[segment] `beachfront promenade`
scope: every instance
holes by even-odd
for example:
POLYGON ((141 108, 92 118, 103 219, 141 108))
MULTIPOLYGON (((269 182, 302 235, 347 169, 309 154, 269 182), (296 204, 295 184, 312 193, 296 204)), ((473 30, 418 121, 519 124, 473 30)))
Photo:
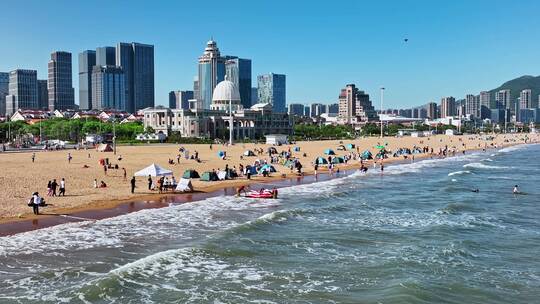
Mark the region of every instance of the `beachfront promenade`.
MULTIPOLYGON (((10 153, 0 153, 0 184, 2 188, 0 195, 0 221, 10 221, 18 218, 31 219, 32 209, 27 206, 27 201, 33 192, 38 191, 52 206, 46 207, 43 212, 71 212, 83 209, 95 209, 111 207, 127 200, 151 200, 162 196, 155 191, 148 190, 147 177, 137 177, 135 193, 130 194, 130 179, 135 172, 153 163, 174 171, 176 181, 180 179, 185 170, 194 169, 201 173, 227 167, 239 169, 240 163, 244 166, 251 165, 258 159, 270 162, 267 151, 269 146, 264 144, 240 144, 232 146, 213 145, 211 150, 210 145, 172 145, 119 146, 115 155, 111 152, 98 152, 94 150, 68 150, 37 152, 33 163, 32 152, 10 153), (66 197, 46 197, 47 182, 55 179, 59 182, 64 177, 66 181, 66 197), (98 161, 107 157, 113 165, 118 164, 119 169, 108 169, 106 173, 98 161), (184 154, 178 151, 180 147, 186 148, 191 156, 197 152, 200 162, 184 158, 184 154), (256 151, 258 149, 265 151, 260 155, 241 157, 246 150, 256 151), (106 182, 107 188, 94 188, 94 180, 106 182), (227 152, 225 161, 218 156, 219 151, 227 152), (122 167, 126 169, 128 178, 124 179, 122 167), (177 164, 177 154, 181 154, 180 164, 177 164), (68 163, 68 152, 73 157, 68 163), (169 165, 170 158, 175 163, 169 165)), ((455 136, 442 135, 419 138, 406 137, 400 138, 391 137, 382 139, 375 137, 341 141, 343 145, 354 144, 355 148, 351 150, 339 150, 340 141, 318 141, 304 142, 276 147, 278 152, 290 150, 294 159, 298 158, 302 164, 305 174, 313 174, 313 162, 318 156, 327 157, 324 153, 325 149, 332 149, 338 157, 369 150, 376 156, 377 150, 376 145, 386 145, 387 150, 394 151, 400 148, 426 147, 433 148, 435 158, 440 148, 457 149, 461 154, 463 150, 480 150, 486 146, 490 148, 524 143, 526 136, 531 141, 539 141, 539 134, 507 134, 497 136, 493 139, 475 135, 455 136), (293 147, 299 147, 301 151, 294 151, 293 147)), ((246 177, 241 177, 237 179, 213 182, 205 182, 193 179, 194 190, 208 192, 224 187, 246 184, 246 177)), ((273 164, 277 172, 268 177, 257 175, 252 177, 253 182, 269 181, 280 178, 284 175, 291 176, 296 175, 291 169, 279 164, 273 164)), ((347 164, 336 165, 336 169, 360 165, 358 160, 352 160, 347 164)), ((390 157, 386 162, 399 159, 404 160, 402 156, 395 158, 390 157)), ((416 159, 430 155, 416 154, 416 159)), ((325 172, 324 166, 318 172, 325 172)), ((368 166, 372 171, 374 166, 368 166)))

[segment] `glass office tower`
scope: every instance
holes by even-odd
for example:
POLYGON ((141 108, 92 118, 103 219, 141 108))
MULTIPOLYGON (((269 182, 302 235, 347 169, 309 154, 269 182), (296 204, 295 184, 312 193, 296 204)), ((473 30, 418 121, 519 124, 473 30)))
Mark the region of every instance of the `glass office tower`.
POLYGON ((209 109, 212 102, 212 95, 214 89, 218 83, 224 80, 225 74, 225 58, 221 57, 219 49, 215 41, 209 40, 203 54, 199 59, 198 72, 198 84, 199 88, 198 99, 198 103, 205 109, 209 109))
POLYGON ((251 59, 246 59, 234 58, 226 61, 226 71, 227 79, 235 84, 239 89, 240 94, 241 102, 244 108, 249 108, 252 106, 251 93, 252 95, 251 84, 252 80, 251 67, 251 59))
POLYGON ((264 75, 259 75, 257 79, 258 81, 258 103, 268 103, 272 104, 273 111, 281 113, 287 113, 286 104, 286 76, 282 74, 277 74, 272 73, 264 75))
POLYGON ((96 63, 96 51, 91 50, 87 50, 79 54, 79 108, 82 110, 88 110, 92 108, 92 99, 91 78, 92 70, 96 63))

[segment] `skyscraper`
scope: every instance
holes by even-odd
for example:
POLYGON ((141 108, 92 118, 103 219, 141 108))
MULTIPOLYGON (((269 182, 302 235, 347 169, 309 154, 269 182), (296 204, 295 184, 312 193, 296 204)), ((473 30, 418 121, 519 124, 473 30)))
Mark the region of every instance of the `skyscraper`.
POLYGON ((154 95, 154 46, 132 42, 133 43, 118 43, 116 50, 116 66, 121 66, 124 73, 125 83, 125 96, 126 111, 133 113, 141 109, 148 107, 153 107, 155 102, 154 95))
POLYGON ((479 95, 479 99, 480 107, 484 107, 488 109, 492 108, 491 107, 491 93, 488 91, 481 91, 479 95))
POLYGON ((105 46, 107 47, 98 47, 96 50, 95 55, 96 53, 95 65, 102 66, 112 66, 116 65, 116 51, 115 47, 105 46))
POLYGON ((520 109, 525 109, 532 108, 532 93, 531 89, 525 89, 520 92, 520 109))
POLYGON ((226 74, 227 80, 231 81, 238 87, 240 94, 241 102, 244 108, 250 108, 252 104, 251 97, 252 92, 251 87, 252 80, 251 65, 251 60, 249 59, 234 58, 228 60, 225 62, 226 74))
POLYGON ((112 109, 122 111, 126 110, 125 78, 122 68, 117 66, 94 66, 91 77, 92 81, 92 109, 96 109, 100 110, 107 109, 112 109))
POLYGON ((51 54, 51 59, 48 64, 48 106, 49 110, 53 110, 60 109, 58 110, 74 109, 75 105, 74 100, 74 91, 72 83, 72 57, 70 52, 56 51, 51 54))
POLYGON ((434 102, 429 102, 426 106, 427 118, 433 120, 438 118, 437 108, 437 104, 434 102))
POLYGON ((199 59, 198 68, 198 82, 199 88, 198 101, 203 109, 209 109, 212 102, 212 95, 214 89, 218 83, 224 80, 225 74, 225 63, 226 59, 222 57, 215 41, 209 40, 203 54, 199 59))
MULTIPOLYGON (((258 103, 258 91, 256 87, 252 87, 251 90, 251 104, 253 105, 258 103)), ((540 96, 539 97, 540 99, 540 96)))
POLYGON ((25 70, 20 69, 9 72, 9 94, 6 98, 6 115, 11 115, 19 109, 38 109, 38 98, 37 71, 33 70, 25 70))
POLYGON ((456 102, 454 97, 445 97, 441 99, 441 103, 440 107, 441 107, 440 113, 440 117, 442 118, 455 116, 457 115, 457 111, 456 102))
POLYGON ((471 94, 467 94, 466 96, 465 103, 465 114, 472 115, 472 116, 480 118, 480 107, 479 96, 471 94))
POLYGON ((171 91, 169 94, 169 108, 174 109, 190 109, 189 100, 194 99, 194 92, 192 91, 171 91))
POLYGON ((310 106, 310 111, 311 117, 318 117, 322 114, 325 113, 326 110, 324 105, 320 103, 312 103, 310 106))
POLYGON ((96 65, 96 51, 91 50, 87 50, 79 54, 79 108, 83 110, 87 110, 92 108, 92 99, 91 76, 93 67, 96 65))
POLYGON ((496 106, 497 109, 510 109, 511 107, 511 97, 510 90, 501 90, 497 92, 496 92, 495 96, 496 106))
POLYGON ((338 103, 334 103, 332 104, 328 104, 326 107, 326 113, 333 114, 338 114, 339 112, 339 105, 338 103))
POLYGON ((0 72, 0 116, 4 116, 6 111, 6 97, 9 93, 9 73, 4 72, 0 72))
POLYGON ((338 114, 340 121, 346 124, 363 123, 377 119, 377 115, 369 99, 369 95, 364 92, 359 90, 354 84, 349 84, 341 90, 339 97, 339 112, 338 114))
POLYGON ((41 110, 47 110, 48 108, 48 81, 46 80, 37 80, 38 90, 38 108, 41 110))
POLYGON ((304 105, 302 104, 296 103, 292 103, 288 105, 288 114, 290 115, 299 116, 303 116, 304 114, 304 105))
POLYGON ((286 76, 282 74, 278 74, 270 73, 271 74, 260 75, 257 77, 258 83, 258 103, 268 103, 272 105, 273 111, 281 113, 286 113, 286 76))

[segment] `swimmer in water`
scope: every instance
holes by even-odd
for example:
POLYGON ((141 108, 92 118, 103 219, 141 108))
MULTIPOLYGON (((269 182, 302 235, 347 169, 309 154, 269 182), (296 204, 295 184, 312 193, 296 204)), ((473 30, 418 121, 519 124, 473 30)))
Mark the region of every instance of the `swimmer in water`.
POLYGON ((477 188, 475 189, 473 189, 472 192, 478 193, 479 191, 479 189, 477 188))
POLYGON ((518 186, 519 185, 515 185, 513 189, 513 194, 519 194, 520 192, 518 186))

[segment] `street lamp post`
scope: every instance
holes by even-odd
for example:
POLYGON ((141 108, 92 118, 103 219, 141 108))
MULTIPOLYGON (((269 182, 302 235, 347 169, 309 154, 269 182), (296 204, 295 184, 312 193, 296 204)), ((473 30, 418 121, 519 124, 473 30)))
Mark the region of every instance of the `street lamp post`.
POLYGON ((380 138, 383 138, 383 119, 382 121, 383 108, 384 92, 385 88, 383 87, 381 87, 380 90, 380 100, 381 104, 380 109, 380 138))
POLYGON ((113 118, 113 146, 113 154, 116 155, 116 140, 115 123, 115 118, 113 118))
POLYGON ((230 103, 230 134, 229 145, 232 145, 233 143, 233 124, 232 107, 232 97, 229 101, 230 103))

